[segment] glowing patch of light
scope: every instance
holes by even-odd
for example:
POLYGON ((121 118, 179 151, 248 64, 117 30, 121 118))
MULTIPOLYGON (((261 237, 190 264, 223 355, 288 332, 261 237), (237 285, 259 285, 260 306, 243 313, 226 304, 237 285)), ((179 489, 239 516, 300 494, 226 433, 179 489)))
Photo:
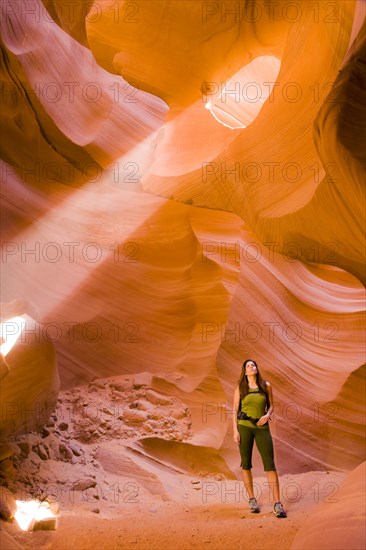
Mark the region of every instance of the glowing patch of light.
POLYGON ((213 104, 209 101, 205 104, 205 108, 208 109, 217 121, 227 127, 234 129, 245 128, 255 120, 259 114, 264 104, 271 94, 281 67, 281 63, 279 59, 273 56, 262 56, 256 58, 250 63, 244 67, 223 86, 217 99, 213 104))
POLYGON ((247 126, 239 126, 235 123, 237 122, 236 118, 231 116, 229 113, 225 113, 225 116, 226 122, 223 122, 222 118, 219 117, 212 108, 211 104, 208 108, 207 106, 204 107, 209 109, 213 117, 222 125, 231 129, 241 128, 245 128, 247 126), (231 124, 227 123, 231 120, 231 124))
POLYGON ((26 501, 22 501, 16 500, 16 504, 17 508, 14 517, 21 530, 25 531, 30 529, 34 524, 43 520, 52 519, 56 517, 54 513, 51 511, 50 506, 48 502, 41 502, 36 500, 26 501))
POLYGON ((5 322, 0 324, 0 340, 1 338, 0 353, 4 356, 6 356, 15 344, 21 333, 25 324, 24 318, 20 317, 14 317, 5 322))
MULTIPOLYGON (((92 271, 100 266, 102 262, 114 257, 115 251, 111 246, 116 243, 109 242, 105 250, 101 245, 102 258, 94 263, 89 262, 79 257, 77 261, 69 257, 67 248, 61 246, 63 242, 71 240, 67 236, 67 231, 75 228, 75 223, 70 222, 70 227, 65 227, 65 210, 71 219, 89 220, 93 219, 104 222, 108 213, 113 212, 116 220, 120 218, 124 207, 124 218, 128 219, 129 208, 124 199, 123 190, 121 194, 119 185, 133 176, 132 182, 136 177, 132 169, 137 166, 139 177, 143 176, 149 165, 159 128, 114 162, 113 167, 104 169, 102 176, 97 182, 87 182, 82 188, 73 190, 69 197, 65 198, 60 204, 50 210, 32 226, 18 235, 12 242, 19 252, 25 243, 37 243, 41 250, 51 242, 61 247, 62 257, 55 264, 44 259, 38 262, 28 262, 27 271, 29 280, 37 282, 37 290, 43 284, 53 281, 54 294, 47 301, 47 306, 42 306, 42 316, 47 316, 57 309, 61 301, 65 299, 63 291, 64 285, 64 274, 70 271, 70 264, 73 268, 73 276, 68 281, 68 296, 76 292, 90 276, 92 271), (63 228, 64 236, 57 241, 55 235, 57 228, 63 228), (116 209, 117 204, 121 204, 121 210, 117 219, 116 209), (97 186, 99 194, 94 194, 97 186), (50 228, 47 234, 44 228, 50 228), (88 194, 89 188, 93 191, 88 194)), ((7 262, 3 265, 4 279, 7 274, 9 280, 16 273, 24 273, 23 262, 21 253, 17 253, 8 257, 7 262)), ((129 223, 121 224, 121 230, 118 235, 118 242, 124 242, 144 224, 146 219, 138 219, 132 215, 129 223)), ((4 348, 6 355, 16 341, 10 345, 10 328, 7 332, 8 337, 3 345, 9 342, 4 348)), ((77 243, 79 248, 91 241, 87 235, 77 243)), ((160 207, 160 203, 149 212, 149 216, 153 215, 160 207)), ((75 311, 75 319, 79 321, 78 313, 75 311)), ((93 241, 98 241, 98 236, 94 235, 93 241)), ((8 323, 15 321, 11 319, 8 323)), ((34 292, 31 288, 30 293, 34 292)))

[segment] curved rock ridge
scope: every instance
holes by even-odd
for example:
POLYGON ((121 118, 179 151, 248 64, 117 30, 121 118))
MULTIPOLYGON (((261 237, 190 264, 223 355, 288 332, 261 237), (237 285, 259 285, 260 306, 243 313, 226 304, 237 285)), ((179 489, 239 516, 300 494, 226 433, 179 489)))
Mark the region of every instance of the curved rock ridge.
POLYGON ((85 20, 89 17, 97 17, 97 7, 93 14, 92 4, 75 3, 69 0, 42 0, 45 10, 42 10, 41 5, 37 3, 39 14, 39 20, 42 12, 42 18, 50 21, 52 20, 56 22, 66 33, 86 47, 88 46, 85 28, 85 20))
POLYGON ((109 74, 96 63, 89 49, 81 45, 67 34, 54 22, 41 2, 36 0, 27 7, 27 3, 9 2, 1 6, 4 23, 2 31, 2 74, 3 124, 8 139, 2 143, 2 159, 11 166, 4 170, 3 182, 10 183, 12 175, 19 174, 28 185, 56 187, 60 184, 72 186, 84 184, 91 179, 95 182, 99 181, 105 168, 118 160, 111 168, 115 181, 121 182, 128 178, 130 171, 124 164, 138 164, 140 172, 149 160, 151 145, 145 147, 143 159, 137 152, 142 143, 163 124, 167 108, 162 100, 136 89, 121 78, 109 74), (36 143, 37 147, 29 148, 30 138, 36 143), (127 160, 122 159, 127 152, 129 156, 127 160), (47 46, 52 41, 52 50, 47 46), (17 142, 16 152, 12 147, 17 142))
POLYGON ((229 480, 234 478, 232 473, 227 467, 226 463, 214 450, 193 445, 174 441, 166 441, 151 437, 142 439, 131 447, 132 451, 143 456, 147 457, 168 469, 173 469, 182 473, 204 477, 208 475, 221 475, 229 480))
POLYGON ((366 513, 365 504, 365 461, 348 475, 335 495, 325 499, 316 509, 313 517, 305 523, 296 536, 291 546, 292 550, 311 550, 315 548, 320 550, 327 549, 342 550, 346 548, 353 550, 361 550, 365 545, 365 532, 364 525, 366 513))
POLYGON ((274 17, 272 21, 265 2, 259 1, 256 7, 252 5, 245 6, 246 2, 240 2, 242 10, 241 17, 225 17, 214 7, 214 14, 210 14, 210 7, 204 4, 189 2, 174 2, 167 0, 147 4, 143 1, 137 0, 133 5, 136 13, 127 15, 127 6, 125 0, 119 0, 111 7, 111 1, 98 6, 101 10, 100 17, 86 19, 86 31, 89 44, 97 61, 108 70, 124 76, 127 80, 136 82, 138 86, 159 96, 173 106, 185 106, 202 97, 203 74, 207 82, 223 83, 250 60, 261 52, 281 53, 290 24, 283 18, 274 17), (169 28, 168 36, 160 32, 161 27, 169 28), (119 11, 116 18, 115 10, 119 11))
POLYGON ((108 443, 108 445, 102 444, 98 452, 98 458, 102 466, 106 472, 122 475, 131 478, 148 489, 154 496, 161 496, 164 500, 169 498, 161 481, 157 475, 151 472, 151 468, 144 468, 139 465, 139 460, 134 459, 128 455, 124 449, 122 449, 120 445, 108 443))
MULTIPOLYGON (((24 313, 19 317, 21 324, 20 333, 15 343, 5 357, 6 372, 2 373, 0 385, 2 411, 0 425, 0 442, 4 443, 8 438, 34 430, 38 430, 42 428, 56 407, 59 387, 59 380, 54 345, 45 338, 37 329, 39 323, 24 313)), ((5 339, 15 332, 15 321, 2 333, 5 339)), ((10 319, 2 317, 2 321, 10 319)), ((6 305, 2 311, 6 310, 6 305)))

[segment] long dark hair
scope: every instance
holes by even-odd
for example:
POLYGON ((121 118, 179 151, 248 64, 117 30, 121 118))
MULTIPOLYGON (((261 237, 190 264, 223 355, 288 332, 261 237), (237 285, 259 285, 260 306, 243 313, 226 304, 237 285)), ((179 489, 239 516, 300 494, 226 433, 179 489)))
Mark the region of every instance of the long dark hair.
POLYGON ((257 369, 256 380, 258 387, 259 392, 264 394, 266 398, 267 409, 270 407, 268 394, 266 386, 266 381, 262 377, 259 371, 258 365, 253 359, 248 359, 243 362, 242 371, 238 383, 239 387, 240 399, 244 398, 248 393, 249 389, 248 380, 245 371, 247 363, 252 362, 256 365, 257 369))

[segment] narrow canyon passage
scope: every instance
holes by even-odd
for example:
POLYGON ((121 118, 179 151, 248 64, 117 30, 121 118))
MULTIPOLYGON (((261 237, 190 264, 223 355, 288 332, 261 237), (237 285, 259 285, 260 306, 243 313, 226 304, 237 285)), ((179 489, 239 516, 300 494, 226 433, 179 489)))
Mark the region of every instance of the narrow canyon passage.
POLYGON ((0 519, 1 547, 73 550, 121 549, 360 550, 365 547, 365 206, 366 128, 365 105, 365 4, 364 0, 302 1, 230 0, 8 0, 1 2, 0 143, 1 219, 0 519), (251 457, 249 429, 255 438, 252 456, 253 492, 261 511, 254 514, 241 477, 251 457), (279 478, 279 497, 269 481, 274 462, 279 478), (288 517, 275 517, 280 502, 288 517), (250 359, 256 364, 247 373, 244 362, 250 359), (238 406, 246 417, 237 418, 238 406))

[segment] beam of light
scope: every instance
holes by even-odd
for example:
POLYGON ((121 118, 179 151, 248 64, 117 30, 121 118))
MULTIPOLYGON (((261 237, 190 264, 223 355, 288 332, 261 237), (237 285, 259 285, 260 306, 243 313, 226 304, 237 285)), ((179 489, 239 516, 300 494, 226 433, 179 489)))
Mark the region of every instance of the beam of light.
POLYGON ((6 356, 12 348, 18 339, 25 325, 25 320, 21 317, 14 317, 0 324, 0 338, 1 342, 0 349, 0 353, 4 356, 6 356))
POLYGON ((213 103, 207 102, 204 108, 208 109, 217 121, 227 127, 233 129, 245 128, 251 124, 258 116, 265 102, 271 94, 281 67, 281 62, 277 57, 271 56, 261 56, 256 58, 250 63, 237 72, 222 88, 217 100, 213 103))
MULTIPOLYGON (((106 168, 97 182, 89 182, 78 189, 63 189, 64 196, 58 204, 51 208, 30 227, 17 235, 11 242, 12 248, 1 250, 4 261, 2 269, 4 284, 3 301, 21 297, 33 299, 43 319, 56 311, 58 306, 81 288, 94 270, 100 268, 103 262, 114 257, 116 253, 116 242, 123 243, 133 235, 141 225, 161 207, 161 198, 151 197, 151 207, 141 209, 141 217, 135 209, 142 206, 142 201, 135 201, 132 205, 128 202, 141 193, 137 179, 141 179, 149 168, 159 128, 113 163, 112 168, 106 168), (96 262, 85 260, 86 256, 78 252, 91 243, 98 244, 102 255, 96 262), (56 261, 46 261, 44 250, 50 243, 56 243, 50 250, 52 254, 58 250, 62 250, 62 256, 56 261), (40 259, 35 260, 33 255, 22 256, 22 247, 31 248, 39 245, 40 259), (110 235, 104 228, 115 224, 118 219, 118 231, 110 235), (78 242, 74 253, 70 254, 71 249, 63 244, 72 241, 78 242), (27 295, 24 295, 24 276, 27 280, 27 295), (88 231, 90 224, 96 230, 88 231), (79 227, 84 225, 85 229, 81 232, 79 227), (26 275, 23 269, 26 262, 26 275), (134 179, 133 185, 128 183, 134 179), (137 186, 137 192, 132 189, 137 186)), ((9 337, 19 335, 19 331, 9 326, 6 330, 8 345, 4 342, 6 353, 11 349, 9 337)))
MULTIPOLYGON (((22 17, 22 11, 10 9, 6 16, 3 39, 11 51, 22 58, 20 63, 31 88, 30 94, 35 94, 42 107, 69 141, 87 150, 98 173, 91 176, 88 168, 87 174, 79 165, 76 169, 76 186, 83 175, 88 180, 82 188, 76 190, 63 184, 65 174, 52 180, 56 183, 48 195, 43 186, 49 181, 48 174, 35 175, 36 183, 41 183, 41 190, 27 183, 27 176, 23 176, 23 164, 19 163, 18 168, 22 176, 18 177, 10 164, 0 162, 5 168, 4 192, 9 203, 4 209, 11 219, 14 212, 33 224, 10 241, 5 243, 2 250, 3 302, 21 297, 32 300, 44 318, 78 289, 101 263, 116 252, 108 247, 130 236, 139 225, 145 222, 147 208, 140 217, 129 213, 128 202, 131 195, 131 187, 136 186, 151 160, 156 145, 155 139, 163 123, 163 117, 168 108, 161 99, 141 91, 142 97, 130 99, 131 85, 100 67, 89 48, 82 46, 55 23, 41 0, 35 0, 38 18, 22 17), (102 228, 112 224, 119 219, 123 229, 102 249, 102 257, 95 263, 84 261, 77 253, 85 243, 106 241, 110 234, 102 228), (74 87, 71 96, 68 84, 71 79, 75 85, 75 97, 81 102, 73 124, 73 117, 64 117, 64 109, 69 110, 74 100, 74 87), (46 88, 51 81, 60 92, 60 108, 47 94, 37 92, 46 88), (51 254, 62 250, 62 257, 49 260, 43 256, 43 245, 53 243, 51 254), (122 135, 121 140, 126 142, 126 152, 122 153, 113 131, 120 126, 122 135), (91 84, 102 94, 93 100, 82 92, 91 84), (105 158, 113 159, 113 166, 99 172, 100 158, 105 158), (41 249, 40 258, 34 262, 30 253, 22 251, 33 247, 41 249), (72 255, 64 244, 76 242, 76 258, 69 260, 72 255), (47 41, 52 43, 54 56, 47 55, 47 41), (70 60, 72 56, 81 61, 78 71, 70 60), (102 196, 103 191, 112 195, 111 200, 102 196), (116 187, 129 188, 129 195, 116 187), (142 132, 146 139, 135 137, 142 132), (7 174, 13 175, 7 184, 7 174), (37 216, 37 208, 43 213, 37 216), (116 158, 118 151, 122 158, 116 158)), ((75 180, 74 168, 78 163, 65 158, 69 167, 69 183, 73 184, 75 180)), ((54 163, 43 163, 34 163, 42 170, 54 163)), ((131 211, 140 205, 141 201, 132 200, 131 211)), ((152 209, 159 209, 158 201, 151 200, 152 209)), ((59 165, 55 163, 57 174, 59 165)))
POLYGON ((17 508, 14 517, 18 525, 22 531, 26 531, 33 528, 34 524, 43 520, 51 519, 56 518, 55 514, 51 510, 48 502, 41 502, 36 500, 26 501, 22 501, 16 500, 16 504, 17 508))

